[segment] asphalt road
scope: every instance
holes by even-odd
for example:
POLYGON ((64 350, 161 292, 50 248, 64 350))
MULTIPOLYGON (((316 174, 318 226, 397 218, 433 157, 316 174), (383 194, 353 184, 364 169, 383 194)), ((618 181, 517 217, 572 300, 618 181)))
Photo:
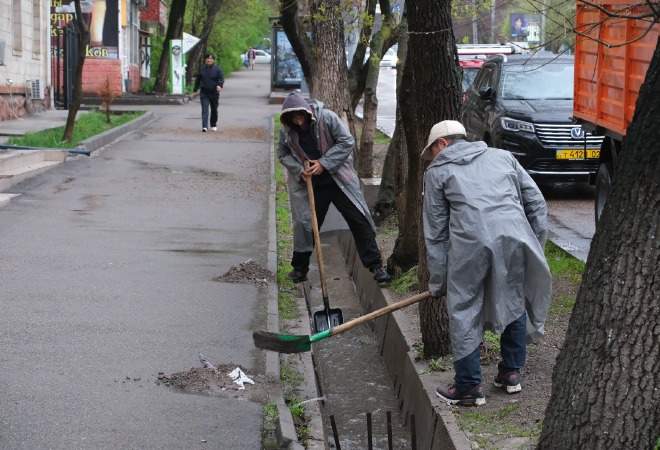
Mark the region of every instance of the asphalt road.
POLYGON ((141 132, 131 134, 94 158, 71 161, 14 189, 22 194, 0 212, 0 449, 129 449, 260 448, 261 405, 251 400, 220 395, 190 395, 156 384, 159 371, 169 374, 201 366, 197 354, 202 351, 212 362, 243 365, 251 376, 264 373, 263 355, 254 350, 250 330, 265 327, 266 290, 252 285, 220 283, 212 279, 249 257, 266 266, 268 193, 270 180, 268 135, 273 108, 266 105, 269 71, 241 72, 228 79, 221 100, 221 133, 201 133, 198 101, 184 106, 152 108, 159 119, 141 132))
MULTIPOLYGON (((549 207, 550 238, 559 246, 581 260, 586 261, 588 254, 592 237, 595 231, 594 212, 594 191, 592 187, 585 184, 568 183, 541 186, 549 207)), ((378 108, 377 127, 386 134, 393 136, 396 116, 396 69, 381 68, 377 90, 378 102, 378 108)))

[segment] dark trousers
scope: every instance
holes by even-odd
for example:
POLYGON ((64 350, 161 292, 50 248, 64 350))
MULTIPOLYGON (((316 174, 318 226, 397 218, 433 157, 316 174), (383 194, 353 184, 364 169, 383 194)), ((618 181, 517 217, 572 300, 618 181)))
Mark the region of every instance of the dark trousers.
MULTIPOLYGON (((524 366, 526 358, 526 313, 525 313, 506 327, 500 338, 502 363, 501 366, 505 371, 519 370, 524 366)), ((455 362, 454 361, 455 375, 455 382, 459 392, 464 392, 472 387, 481 383, 480 350, 478 347, 473 353, 455 362)))
POLYGON ((202 109, 202 128, 209 128, 209 108, 210 110, 210 126, 214 128, 217 124, 218 118, 218 106, 219 94, 207 93, 200 93, 200 98, 202 109))
MULTIPOLYGON (((334 204, 347 223, 353 236, 359 256, 364 266, 372 270, 376 269, 382 265, 381 257, 375 237, 375 233, 366 217, 361 212, 340 189, 332 179, 327 182, 314 188, 315 205, 319 228, 322 226, 330 205, 334 204)), ((294 252, 291 264, 296 270, 307 273, 309 266, 311 252, 294 252)))

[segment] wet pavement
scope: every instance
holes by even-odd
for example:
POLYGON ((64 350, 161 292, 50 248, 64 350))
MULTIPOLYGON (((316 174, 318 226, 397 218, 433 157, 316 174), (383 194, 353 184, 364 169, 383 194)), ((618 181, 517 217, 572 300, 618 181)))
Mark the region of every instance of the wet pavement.
POLYGON ((258 380, 264 369, 263 354, 253 349, 251 330, 265 327, 266 287, 253 284, 229 284, 212 280, 249 257, 266 266, 270 143, 268 138, 273 107, 268 106, 269 71, 240 72, 228 79, 220 101, 221 133, 200 133, 199 102, 178 106, 153 107, 157 120, 145 129, 129 135, 94 158, 77 158, 12 189, 21 195, 0 210, 0 368, 0 449, 206 448, 260 449, 261 403, 244 399, 218 395, 190 395, 157 383, 159 372, 176 373, 200 366, 200 351, 216 364, 241 365, 258 380))

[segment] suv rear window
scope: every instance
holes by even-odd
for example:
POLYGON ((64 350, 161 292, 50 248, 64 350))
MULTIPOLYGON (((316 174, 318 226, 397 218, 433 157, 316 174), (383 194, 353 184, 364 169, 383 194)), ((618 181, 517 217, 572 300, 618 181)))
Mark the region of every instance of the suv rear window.
POLYGON ((504 66, 502 77, 502 99, 545 100, 557 99, 569 100, 573 98, 573 64, 561 63, 551 63, 543 65, 516 65, 504 66))

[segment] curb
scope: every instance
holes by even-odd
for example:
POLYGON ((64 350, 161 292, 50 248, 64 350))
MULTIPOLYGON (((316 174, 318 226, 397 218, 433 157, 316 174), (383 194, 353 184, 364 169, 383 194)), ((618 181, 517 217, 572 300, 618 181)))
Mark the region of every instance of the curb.
POLYGON ((155 119, 154 113, 150 111, 146 111, 144 114, 137 118, 120 126, 111 129, 82 141, 79 145, 89 151, 94 152, 103 147, 113 142, 124 135, 137 129, 140 128, 147 123, 155 119))
MULTIPOLYGON (((304 448, 298 441, 293 419, 291 412, 285 403, 280 383, 280 360, 279 353, 266 351, 266 376, 273 381, 275 388, 273 394, 278 413, 278 422, 277 437, 282 448, 299 450, 304 448)), ((267 269, 277 275, 277 243, 276 220, 276 189, 275 166, 275 149, 273 135, 274 130, 272 117, 268 127, 270 131, 270 171, 271 179, 269 197, 268 228, 268 248, 267 269)), ((269 289, 267 315, 267 329, 272 332, 279 333, 278 286, 276 282, 268 285, 269 289)))
MULTIPOLYGON (((415 414, 418 440, 418 448, 437 450, 471 450, 471 445, 465 434, 460 430, 453 414, 446 406, 435 397, 434 386, 419 374, 420 369, 415 361, 415 356, 410 343, 406 336, 411 326, 403 312, 398 311, 369 324, 381 345, 381 355, 392 379, 400 402, 400 409, 406 417, 410 414, 415 414)), ((395 302, 373 279, 372 275, 360 262, 351 233, 347 231, 333 232, 342 251, 350 274, 354 282, 359 300, 366 313, 395 302)))

